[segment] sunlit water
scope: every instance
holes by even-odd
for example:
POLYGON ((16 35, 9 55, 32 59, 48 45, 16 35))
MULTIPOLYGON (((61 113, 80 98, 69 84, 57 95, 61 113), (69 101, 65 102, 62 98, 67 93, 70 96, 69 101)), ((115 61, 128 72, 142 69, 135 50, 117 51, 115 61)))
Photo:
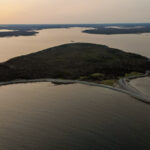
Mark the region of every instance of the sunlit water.
MULTIPOLYGON (((150 109, 149 105, 142 103, 131 97, 114 91, 98 87, 81 85, 79 84, 55 86, 49 83, 34 83, 30 84, 23 84, 4 86, 0 87, 0 149, 5 150, 150 150, 150 109)), ((73 28, 69 29, 53 29, 41 30, 40 33, 35 36, 26 36, 4 38, 0 38, 0 60, 1 62, 13 57, 39 51, 43 49, 71 42, 87 42, 107 45, 111 47, 119 48, 123 50, 138 53, 150 57, 150 34, 118 35, 99 35, 83 33, 81 28, 73 28)))
POLYGON ((50 83, 34 83, 30 84, 19 84, 0 87, 0 149, 3 150, 150 150, 150 109, 149 105, 138 101, 126 95, 110 90, 98 87, 82 85, 81 84, 65 85, 54 86, 50 83))
POLYGON ((81 31, 85 29, 86 28, 71 28, 69 29, 50 29, 42 30, 38 31, 41 32, 35 36, 28 36, 10 37, 0 38, 0 62, 5 61, 13 57, 39 51, 47 48, 59 45, 66 43, 69 43, 73 41, 76 42, 85 42, 101 44, 107 45, 111 47, 122 49, 122 50, 136 53, 141 54, 145 56, 150 57, 150 34, 133 34, 113 35, 102 35, 82 33, 81 31))
POLYGON ((10 32, 15 30, 13 30, 1 29, 0 28, 0 32, 10 32))

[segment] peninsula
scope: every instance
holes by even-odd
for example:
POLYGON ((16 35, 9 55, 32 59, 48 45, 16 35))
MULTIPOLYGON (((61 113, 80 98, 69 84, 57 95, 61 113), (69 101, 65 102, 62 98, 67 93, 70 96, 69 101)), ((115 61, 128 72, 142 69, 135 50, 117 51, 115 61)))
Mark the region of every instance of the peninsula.
POLYGON ((104 45, 100 45, 87 43, 70 43, 40 51, 38 52, 14 58, 0 64, 0 81, 10 81, 20 79, 37 79, 46 78, 65 79, 82 80, 86 81, 90 81, 100 83, 107 80, 116 80, 128 73, 135 72, 141 73, 145 73, 146 70, 150 70, 150 61, 145 57, 136 54, 124 52, 120 50, 108 47, 104 45))

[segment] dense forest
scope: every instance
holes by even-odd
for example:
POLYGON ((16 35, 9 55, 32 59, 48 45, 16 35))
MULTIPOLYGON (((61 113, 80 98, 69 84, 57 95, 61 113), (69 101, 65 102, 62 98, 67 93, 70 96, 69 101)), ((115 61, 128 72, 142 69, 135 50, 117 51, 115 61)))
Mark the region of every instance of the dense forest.
POLYGON ((120 50, 108 47, 103 45, 99 45, 86 43, 74 43, 70 44, 67 44, 44 50, 34 53, 14 58, 11 59, 6 62, 0 64, 0 81, 5 81, 17 79, 26 79, 49 78, 73 79, 84 80, 99 80, 116 79, 121 76, 123 76, 127 73, 134 72, 139 72, 143 73, 147 70, 150 70, 150 61, 145 57, 135 54, 124 52, 120 50))

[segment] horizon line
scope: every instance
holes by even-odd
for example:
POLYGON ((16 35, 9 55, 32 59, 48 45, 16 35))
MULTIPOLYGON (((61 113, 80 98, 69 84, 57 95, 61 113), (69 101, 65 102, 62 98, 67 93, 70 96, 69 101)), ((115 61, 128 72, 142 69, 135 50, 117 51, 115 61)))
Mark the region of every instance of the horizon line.
POLYGON ((111 24, 150 24, 150 22, 127 22, 121 23, 117 22, 119 23, 25 23, 21 24, 23 23, 19 23, 13 24, 15 23, 9 24, 11 23, 5 24, 0 24, 1 25, 97 25, 95 24, 99 25, 102 24, 100 25, 111 24))

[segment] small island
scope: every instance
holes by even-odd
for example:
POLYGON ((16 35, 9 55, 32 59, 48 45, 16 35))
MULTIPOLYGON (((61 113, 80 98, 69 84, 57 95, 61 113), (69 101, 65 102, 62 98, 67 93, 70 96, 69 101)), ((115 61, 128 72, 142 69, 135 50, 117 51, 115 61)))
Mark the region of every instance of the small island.
POLYGON ((39 32, 34 31, 30 31, 29 29, 29 31, 27 30, 23 31, 25 30, 20 30, 16 31, 12 31, 0 32, 0 37, 12 37, 25 36, 33 36, 37 34, 39 32))
POLYGON ((34 53, 14 58, 0 64, 0 81, 9 81, 23 79, 41 79, 45 78, 64 79, 78 80, 87 81, 106 84, 113 84, 113 82, 126 75, 132 72, 145 73, 146 70, 150 70, 150 62, 148 58, 141 56, 137 54, 129 53, 102 45, 86 43, 71 43, 51 48, 34 53))

